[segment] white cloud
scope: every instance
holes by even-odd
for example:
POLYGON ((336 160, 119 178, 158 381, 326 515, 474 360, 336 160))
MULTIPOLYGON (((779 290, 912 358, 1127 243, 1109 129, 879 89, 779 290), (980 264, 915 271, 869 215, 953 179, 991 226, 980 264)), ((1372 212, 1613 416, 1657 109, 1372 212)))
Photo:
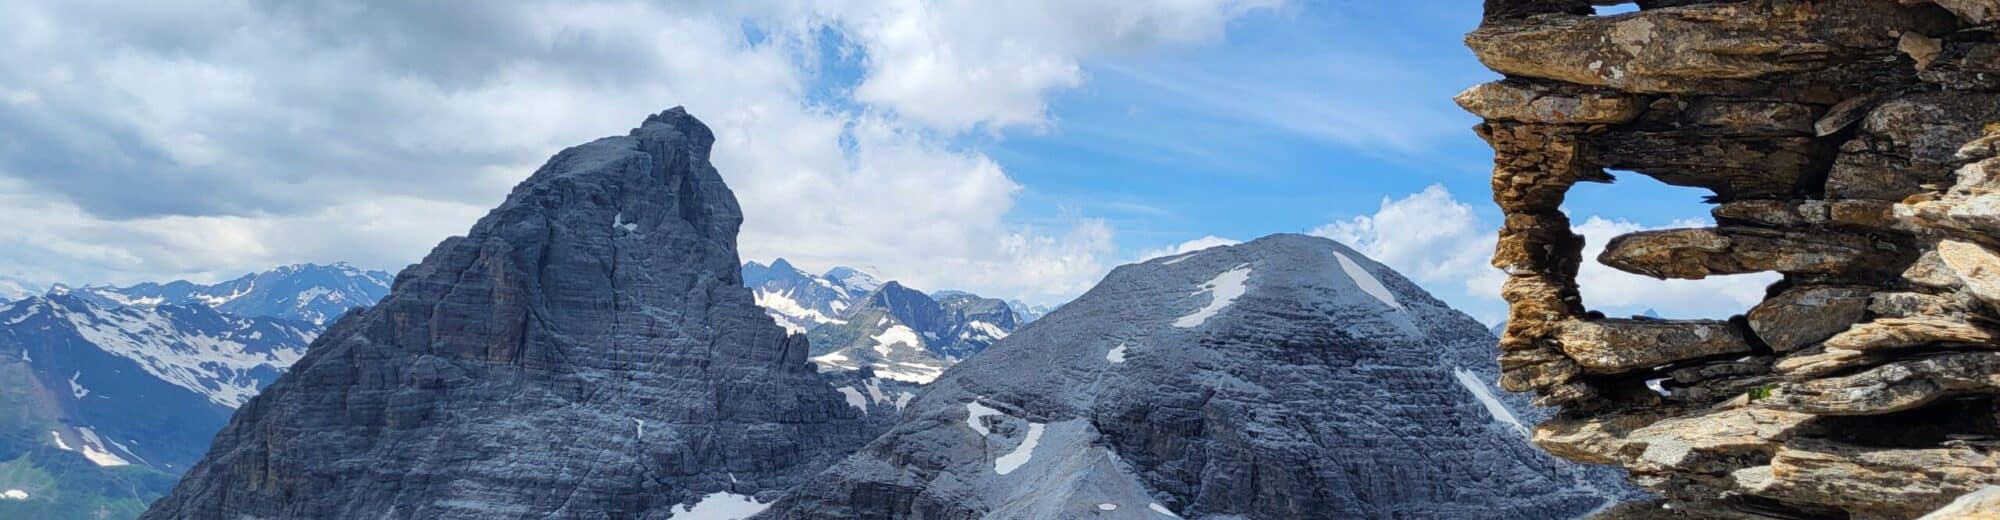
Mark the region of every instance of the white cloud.
POLYGON ((418 3, 250 4, 224 0, 187 0, 114 7, 87 1, 0 3, 11 30, 0 36, 0 112, 15 136, 0 142, 0 194, 10 226, 0 229, 0 273, 47 281, 123 283, 179 277, 214 278, 288 262, 344 260, 391 269, 416 261, 439 239, 461 232, 555 150, 634 127, 648 113, 683 104, 717 131, 716 162, 747 210, 742 249, 747 258, 790 257, 808 266, 857 265, 922 286, 958 288, 1047 302, 1074 295, 1098 280, 1113 249, 1111 228, 1099 219, 1077 217, 1052 230, 1016 225, 1009 215, 1022 187, 985 154, 951 144, 961 131, 1047 126, 1046 96, 1086 82, 1077 63, 1094 54, 1216 40, 1230 19, 1266 0, 1190 0, 1165 3, 791 0, 697 3, 608 0, 578 3, 531 0, 483 3, 476 9, 418 3), (824 31, 860 55, 862 78, 851 90, 823 85, 824 31))
POLYGON ((1188 253, 1216 247, 1240 244, 1238 240, 1211 235, 1207 235, 1202 237, 1159 249, 1153 249, 1142 251, 1134 262, 1143 262, 1154 259, 1188 253))
POLYGON ((1045 94, 1054 89, 1079 87, 1086 79, 1079 60, 1089 55, 1170 44, 1202 43, 1219 39, 1227 21, 1249 11, 1277 6, 1279 0, 1181 0, 1170 2, 1035 0, 996 2, 981 0, 943 0, 932 2, 810 2, 849 30, 848 35, 866 54, 871 68, 854 93, 859 100, 887 107, 906 117, 954 132, 982 124, 996 127, 1041 124, 1047 120, 1045 94))
MULTIPOLYGON (((1430 288, 1442 299, 1483 320, 1491 323, 1504 317, 1504 303, 1499 296, 1504 274, 1489 265, 1497 240, 1497 226, 1485 222, 1470 205, 1459 201, 1441 185, 1435 185, 1401 199, 1384 198, 1377 213, 1336 221, 1314 230, 1312 234, 1341 241, 1430 288), (1457 292, 1445 291, 1444 287, 1457 287, 1457 292)), ((1612 269, 1594 261, 1610 238, 1639 230, 1711 225, 1702 219, 1683 219, 1661 226, 1648 226, 1590 215, 1572 230, 1586 238, 1578 281, 1586 306, 1614 315, 1636 314, 1650 307, 1671 318, 1720 318, 1745 311, 1761 299, 1764 287, 1778 278, 1774 273, 1709 278, 1702 280, 1659 280, 1612 269)))
POLYGON ((1663 226, 1644 226, 1621 219, 1608 219, 1592 216, 1573 226, 1575 232, 1586 237, 1584 257, 1590 259, 1579 271, 1578 284, 1586 305, 1615 316, 1636 314, 1653 307, 1669 318, 1682 317, 1720 318, 1745 312, 1762 300, 1766 287, 1780 278, 1775 272, 1711 277, 1700 280, 1677 280, 1663 281, 1610 268, 1594 261, 1611 238, 1633 232, 1650 229, 1704 227, 1714 225, 1705 219, 1682 219, 1663 226))

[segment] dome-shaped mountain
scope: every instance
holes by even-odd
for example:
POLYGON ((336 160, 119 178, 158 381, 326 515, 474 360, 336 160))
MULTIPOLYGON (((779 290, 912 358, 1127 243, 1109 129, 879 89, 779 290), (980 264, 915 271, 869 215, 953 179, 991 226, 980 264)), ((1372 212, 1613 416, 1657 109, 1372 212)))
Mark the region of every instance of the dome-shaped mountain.
POLYGON ((789 519, 987 518, 992 519, 1187 518, 1561 518, 1578 516, 1624 494, 1617 475, 1556 460, 1530 446, 1512 398, 1495 395, 1494 337, 1481 324, 1442 303, 1391 270, 1329 240, 1292 234, 1120 267, 1089 292, 946 372, 906 406, 901 423, 854 455, 804 483, 763 515, 789 519))
POLYGON ((807 344, 773 323, 743 286, 735 240, 743 217, 733 195, 708 160, 714 134, 679 108, 647 118, 639 129, 561 151, 464 236, 445 240, 421 263, 403 271, 382 303, 337 321, 279 381, 238 410, 202 462, 143 518, 667 518, 679 510, 750 501, 744 494, 769 496, 826 466, 873 435, 861 417, 807 362, 807 344))

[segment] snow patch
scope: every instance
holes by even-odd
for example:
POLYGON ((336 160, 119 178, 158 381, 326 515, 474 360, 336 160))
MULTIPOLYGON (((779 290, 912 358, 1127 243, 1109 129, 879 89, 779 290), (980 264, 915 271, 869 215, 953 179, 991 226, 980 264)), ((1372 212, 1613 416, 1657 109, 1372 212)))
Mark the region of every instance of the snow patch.
POLYGON ((880 334, 871 337, 875 342, 874 351, 887 357, 891 353, 894 347, 899 344, 906 345, 912 348, 921 348, 923 344, 914 330, 901 324, 890 327, 880 334))
POLYGON ((1377 278, 1360 265, 1344 254, 1335 252, 1336 257, 1343 271, 1364 292, 1385 304, 1400 311, 1404 307, 1397 301, 1394 294, 1377 278))
POLYGON ((914 398, 914 394, 909 392, 899 392, 894 404, 894 405, 900 413, 910 401, 910 400, 914 398))
POLYGON ((65 451, 76 451, 71 447, 65 443, 62 437, 58 431, 52 431, 50 432, 58 449, 65 451))
POLYGON ((636 232, 638 225, 635 223, 629 223, 623 220, 622 213, 615 214, 613 226, 616 229, 621 229, 629 233, 636 232))
POLYGON ((0 492, 0 499, 23 501, 28 499, 29 495, 26 491, 19 489, 10 489, 0 492))
POLYGON ((866 413, 868 401, 860 392, 851 386, 844 386, 837 389, 844 397, 848 405, 866 413))
POLYGON ((966 423, 970 428, 977 432, 982 436, 987 436, 991 433, 989 429, 981 420, 984 417, 1002 414, 997 410, 986 406, 976 401, 967 402, 968 417, 966 423))
POLYGON ((1045 424, 1030 422, 1026 436, 1019 447, 1011 452, 995 459, 995 472, 1001 475, 1007 475, 1019 468, 1030 460, 1044 432, 1045 424))
POLYGON ((763 290, 753 291, 753 297, 757 305, 784 318, 777 320, 781 326, 794 333, 804 333, 810 328, 806 325, 830 324, 845 324, 844 320, 835 319, 801 304, 791 296, 789 291, 782 292, 763 290))
POLYGON ((888 396, 880 389, 879 378, 872 378, 864 381, 864 387, 867 391, 869 397, 869 401, 875 403, 882 403, 888 400, 888 396))
POLYGON ((6 321, 6 325, 17 325, 40 313, 42 307, 39 305, 30 306, 27 311, 6 321))
POLYGON ((1104 511, 1113 511, 1118 509, 1118 506, 1116 504, 1106 503, 1101 503, 1097 505, 1097 509, 1104 511))
POLYGON ((1248 280, 1252 270, 1249 264, 1245 264, 1220 274, 1205 284, 1202 289, 1194 294, 1209 293, 1212 299, 1205 307, 1176 320, 1174 326, 1182 328, 1191 328, 1198 327, 1227 307, 1246 292, 1248 280))
POLYGON ((1126 361, 1126 357, 1127 345, 1121 344, 1107 352, 1106 356, 1106 360, 1111 363, 1122 363, 1126 361))
POLYGON ((750 517, 768 508, 769 504, 757 502, 753 497, 725 492, 718 492, 704 496, 691 506, 676 506, 669 511, 669 518, 680 520, 738 520, 750 517))
POLYGON ((102 440, 91 428, 83 427, 76 430, 83 438, 82 454, 92 462, 102 467, 124 466, 131 464, 127 460, 117 456, 106 449, 102 440))
POLYGON ((1157 503, 1149 503, 1148 508, 1154 512, 1163 515, 1175 518, 1180 518, 1179 516, 1161 504, 1157 503))
POLYGON ((232 333, 215 335, 189 330, 157 310, 133 308, 95 309, 91 312, 58 312, 58 319, 65 319, 82 338, 104 352, 133 361, 154 377, 189 390, 229 408, 238 407, 257 393, 260 380, 254 374, 264 369, 286 369, 304 354, 304 348, 283 348, 254 352, 251 346, 235 340, 232 333))
POLYGON ((331 290, 321 286, 316 286, 301 292, 295 298, 295 303, 302 307, 307 305, 323 296, 334 295, 329 301, 336 302, 340 299, 338 295, 331 290))
POLYGON ((984 334, 992 339, 997 340, 1006 338, 1010 333, 993 324, 982 321, 972 321, 968 325, 971 329, 984 334))
POLYGON ((74 397, 79 400, 89 395, 90 391, 79 383, 80 371, 73 373, 72 377, 68 379, 68 383, 74 397))
POLYGON ((1458 382, 1476 397, 1495 420, 1509 425, 1525 436, 1529 434, 1529 430, 1505 407, 1487 387, 1484 381, 1480 380, 1475 373, 1460 367, 1454 367, 1454 375, 1458 382))

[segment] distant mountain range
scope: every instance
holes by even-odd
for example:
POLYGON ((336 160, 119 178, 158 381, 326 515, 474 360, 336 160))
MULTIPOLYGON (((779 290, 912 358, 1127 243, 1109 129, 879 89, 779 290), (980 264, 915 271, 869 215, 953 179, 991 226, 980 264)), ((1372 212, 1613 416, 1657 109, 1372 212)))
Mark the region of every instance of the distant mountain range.
MULTIPOLYGON (((44 293, 16 294, 0 307, 0 487, 43 499, 0 502, 0 518, 129 518, 137 515, 205 452, 213 436, 235 410, 283 373, 330 321, 352 308, 370 305, 386 294, 391 278, 386 272, 361 270, 345 264, 287 266, 208 286, 184 281, 123 287, 54 285, 44 293)), ((29 291, 30 285, 15 283, 7 286, 29 291)))
POLYGON ((780 257, 769 265, 746 262, 742 276, 761 307, 789 331, 807 334, 812 346, 813 361, 825 370, 857 370, 868 367, 878 377, 904 383, 925 384, 953 364, 980 351, 1013 332, 1019 326, 1049 312, 1047 308, 981 296, 963 291, 947 290, 927 294, 894 281, 883 282, 869 273, 850 267, 836 267, 820 275, 809 274, 780 257))
POLYGON ((176 281, 163 284, 145 283, 126 287, 90 286, 74 289, 58 286, 51 291, 69 291, 100 299, 104 304, 147 306, 165 303, 206 306, 222 312, 243 316, 281 318, 307 322, 323 327, 351 308, 371 305, 386 295, 393 278, 389 272, 360 269, 343 262, 323 266, 312 264, 290 265, 212 285, 204 285, 183 281, 176 281))
MULTIPOLYGON (((0 501, 0 516, 130 518, 165 491, 204 451, 231 414, 303 356, 306 346, 346 311, 375 304, 389 292, 393 274, 337 263, 288 265, 215 284, 176 281, 128 285, 41 285, 0 277, 0 487, 56 500, 0 501)), ((839 267, 815 276, 781 259, 769 265, 747 262, 742 275, 762 308, 787 330, 811 338, 813 360, 825 371, 848 371, 841 392, 862 411, 905 404, 919 387, 951 365, 985 348, 1049 309, 953 291, 926 294, 853 268, 839 267)))

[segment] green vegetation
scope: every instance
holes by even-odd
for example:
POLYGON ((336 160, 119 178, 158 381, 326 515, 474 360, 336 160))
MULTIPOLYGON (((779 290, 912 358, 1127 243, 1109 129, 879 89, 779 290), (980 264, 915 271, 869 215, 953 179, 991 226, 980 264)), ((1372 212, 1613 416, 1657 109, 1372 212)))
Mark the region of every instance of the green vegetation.
POLYGON ((170 489, 176 479, 173 475, 141 466, 99 467, 72 453, 49 450, 33 450, 37 453, 27 454, 0 464, 0 490, 19 489, 29 494, 26 500, 0 500, 0 518, 99 519, 134 519, 153 501, 170 489))

